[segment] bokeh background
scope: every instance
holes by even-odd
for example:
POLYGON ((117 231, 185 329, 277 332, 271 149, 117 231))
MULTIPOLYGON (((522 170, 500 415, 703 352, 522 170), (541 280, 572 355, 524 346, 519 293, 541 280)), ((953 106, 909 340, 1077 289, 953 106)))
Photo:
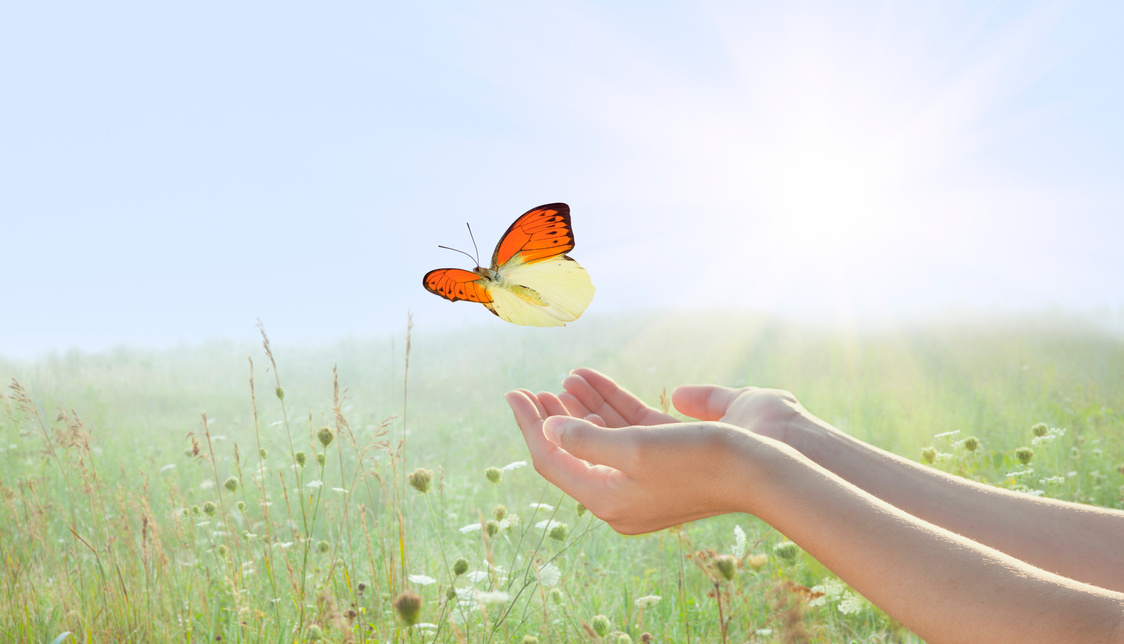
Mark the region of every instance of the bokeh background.
POLYGON ((421 289, 426 270, 472 263, 437 244, 473 251, 464 223, 471 222, 483 262, 514 217, 543 202, 566 201, 572 208, 577 245, 572 255, 590 271, 598 291, 587 317, 639 310, 738 309, 832 321, 892 320, 955 311, 1077 310, 1119 327, 1124 317, 1124 3, 1050 2, 542 3, 39 2, 0 6, 0 276, 3 280, 0 356, 30 358, 72 349, 99 351, 116 346, 162 347, 221 338, 255 342, 259 317, 275 339, 310 343, 402 331, 409 311, 421 329, 504 325, 478 305, 447 303, 421 289))

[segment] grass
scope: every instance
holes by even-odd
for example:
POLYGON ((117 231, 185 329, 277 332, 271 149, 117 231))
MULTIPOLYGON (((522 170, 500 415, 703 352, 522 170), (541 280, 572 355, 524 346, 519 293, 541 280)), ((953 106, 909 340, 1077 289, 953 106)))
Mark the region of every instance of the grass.
POLYGON ((120 349, 104 354, 65 353, 29 362, 0 361, 5 390, 0 402, 0 637, 6 641, 352 642, 571 641, 720 641, 916 641, 766 525, 747 515, 717 517, 642 537, 620 537, 535 474, 501 394, 515 387, 555 390, 570 367, 600 368, 654 404, 674 386, 692 381, 790 388, 814 413, 867 441, 957 474, 1032 493, 1121 508, 1124 411, 1124 342, 1081 319, 1050 316, 935 323, 849 332, 739 314, 712 312, 672 316, 591 317, 563 330, 527 329, 493 323, 471 331, 346 341, 327 347, 209 345, 161 351, 120 349), (1018 456, 1026 446, 1034 451, 1027 465, 1018 456))

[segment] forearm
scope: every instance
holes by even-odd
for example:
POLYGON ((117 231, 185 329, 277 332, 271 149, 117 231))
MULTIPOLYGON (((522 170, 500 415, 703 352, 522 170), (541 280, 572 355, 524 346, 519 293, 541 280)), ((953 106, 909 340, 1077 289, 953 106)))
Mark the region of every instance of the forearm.
POLYGON ((1124 592, 1124 512, 1052 500, 1009 491, 943 473, 873 447, 824 424, 802 419, 795 430, 786 433, 786 441, 815 462, 857 487, 910 514, 1051 572, 1080 581, 1124 592))
POLYGON ((1124 640, 1124 595, 1048 573, 983 545, 926 522, 868 494, 785 447, 767 442, 745 445, 757 467, 746 468, 745 510, 769 522, 878 606, 929 642, 987 641, 992 642, 1107 642, 1124 640))

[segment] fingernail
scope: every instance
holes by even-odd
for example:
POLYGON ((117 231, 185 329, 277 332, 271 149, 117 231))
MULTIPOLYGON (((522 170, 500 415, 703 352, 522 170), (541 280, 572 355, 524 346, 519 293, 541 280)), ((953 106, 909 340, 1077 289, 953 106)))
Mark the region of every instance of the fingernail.
POLYGON ((560 438, 563 430, 569 419, 561 416, 553 416, 545 420, 543 426, 543 433, 549 441, 555 444, 560 444, 561 440, 560 438))

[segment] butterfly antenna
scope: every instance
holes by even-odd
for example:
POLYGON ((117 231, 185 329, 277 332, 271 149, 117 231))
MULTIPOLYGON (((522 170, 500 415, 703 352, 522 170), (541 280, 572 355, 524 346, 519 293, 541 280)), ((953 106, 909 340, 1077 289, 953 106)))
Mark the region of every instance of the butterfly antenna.
POLYGON ((441 245, 438 245, 439 248, 450 250, 464 254, 475 262, 478 267, 479 265, 478 260, 467 253, 458 249, 453 248, 441 245))
POLYGON ((479 259, 479 255, 478 248, 475 241, 471 230, 471 226, 466 222, 466 226, 470 234, 470 238, 473 242, 474 248, 476 255, 475 261, 477 266, 480 266, 479 259))

